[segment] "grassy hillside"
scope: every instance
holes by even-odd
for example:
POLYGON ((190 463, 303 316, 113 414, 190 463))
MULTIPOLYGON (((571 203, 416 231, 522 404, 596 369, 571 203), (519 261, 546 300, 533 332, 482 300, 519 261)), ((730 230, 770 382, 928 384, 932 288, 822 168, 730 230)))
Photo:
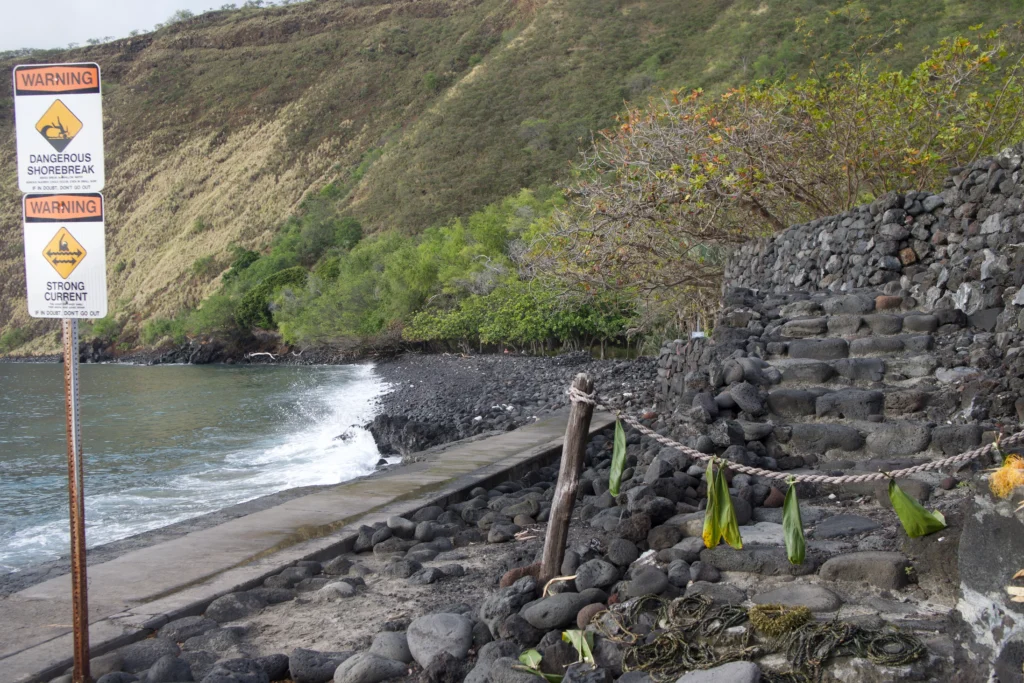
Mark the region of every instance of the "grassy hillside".
MULTIPOLYGON (((609 125, 625 101, 643 98, 660 87, 719 87, 759 77, 777 77, 801 69, 807 61, 793 31, 795 18, 806 17, 820 49, 849 44, 849 26, 826 20, 826 10, 843 5, 837 0, 351 0, 313 0, 289 7, 210 13, 143 36, 88 48, 34 55, 33 61, 97 61, 104 71, 108 182, 108 251, 112 310, 138 323, 195 305, 218 287, 235 245, 262 251, 305 195, 328 186, 342 213, 358 218, 367 233, 389 228, 411 233, 465 215, 516 191, 559 180, 592 131, 609 125)), ((899 3, 866 0, 855 5, 872 11, 871 24, 882 29, 898 16, 910 19, 897 63, 916 64, 922 47, 977 22, 992 26, 1016 20, 1024 9, 1023 0, 905 0, 899 3)), ((53 327, 26 318, 9 78, 0 80, 0 332, 19 326, 37 334, 53 327)), ((31 349, 53 345, 48 335, 31 349)))

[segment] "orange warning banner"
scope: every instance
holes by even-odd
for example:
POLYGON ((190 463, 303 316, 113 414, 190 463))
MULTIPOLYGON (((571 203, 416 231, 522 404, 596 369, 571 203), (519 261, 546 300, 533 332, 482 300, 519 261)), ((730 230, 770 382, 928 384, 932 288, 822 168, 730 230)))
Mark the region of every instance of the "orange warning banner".
POLYGON ((55 194, 53 195, 26 195, 24 202, 24 217, 26 222, 82 222, 103 221, 103 199, 101 194, 55 194))
POLYGON ((100 70, 97 64, 70 64, 64 65, 19 66, 14 70, 15 95, 88 94, 100 93, 100 70))

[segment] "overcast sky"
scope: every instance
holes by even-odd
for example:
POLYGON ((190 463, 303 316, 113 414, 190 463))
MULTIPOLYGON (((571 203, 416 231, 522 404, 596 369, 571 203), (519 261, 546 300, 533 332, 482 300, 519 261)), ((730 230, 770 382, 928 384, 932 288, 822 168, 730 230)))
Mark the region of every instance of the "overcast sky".
POLYGON ((91 38, 123 37, 133 30, 146 31, 163 22, 179 9, 187 9, 197 13, 232 2, 241 5, 244 0, 35 0, 0 0, 0 51, 21 48, 47 48, 64 47, 73 42, 84 44, 91 38))

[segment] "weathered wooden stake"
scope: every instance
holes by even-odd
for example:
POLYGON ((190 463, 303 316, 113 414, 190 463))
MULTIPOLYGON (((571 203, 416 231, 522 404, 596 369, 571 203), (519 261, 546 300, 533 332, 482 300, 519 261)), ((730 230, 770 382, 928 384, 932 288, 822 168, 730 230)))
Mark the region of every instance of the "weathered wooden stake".
MULTIPOLYGON (((586 443, 594 408, 593 404, 575 401, 571 405, 571 409, 565 435, 560 469, 549 519, 539 579, 540 586, 559 575, 564 558, 571 517, 584 460, 586 443)), ((574 378, 572 387, 585 394, 593 393, 593 383, 587 374, 581 373, 574 378)))

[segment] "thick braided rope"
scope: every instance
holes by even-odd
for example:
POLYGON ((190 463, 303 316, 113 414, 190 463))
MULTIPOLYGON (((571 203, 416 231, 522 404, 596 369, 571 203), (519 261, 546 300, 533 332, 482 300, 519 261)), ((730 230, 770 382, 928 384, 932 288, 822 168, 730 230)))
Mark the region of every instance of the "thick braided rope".
MULTIPOLYGON (((976 449, 954 456, 894 471, 838 476, 807 474, 793 474, 762 469, 732 462, 728 462, 729 469, 742 473, 778 480, 838 485, 842 484, 884 480, 902 477, 926 471, 939 469, 949 466, 959 466, 969 461, 989 454, 1001 447, 1009 447, 1024 442, 1024 430, 1001 439, 998 443, 991 443, 976 449)), ((636 418, 616 410, 617 418, 665 446, 672 448, 700 461, 707 462, 717 457, 690 448, 645 426, 636 418)), ((571 402, 591 405, 603 409, 608 402, 600 400, 596 393, 587 394, 571 386, 568 393, 571 402)))

